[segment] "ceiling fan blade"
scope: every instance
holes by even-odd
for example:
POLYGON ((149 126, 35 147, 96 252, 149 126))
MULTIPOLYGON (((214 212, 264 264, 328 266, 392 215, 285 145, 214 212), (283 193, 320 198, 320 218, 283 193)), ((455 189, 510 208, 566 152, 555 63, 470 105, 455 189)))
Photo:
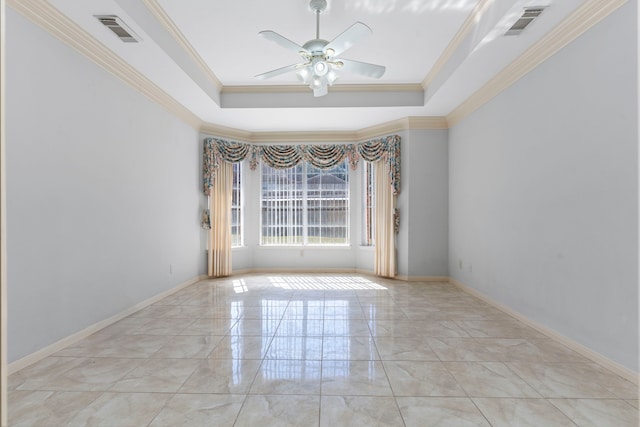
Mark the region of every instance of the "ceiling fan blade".
POLYGON ((374 64, 366 63, 358 61, 345 59, 339 59, 335 62, 344 64, 337 68, 343 71, 354 73, 370 77, 376 78, 380 78, 385 73, 386 67, 374 64))
POLYGON ((284 48, 292 51, 298 54, 304 53, 308 53, 306 49, 294 42, 275 32, 270 30, 269 30, 259 32, 259 35, 269 40, 274 42, 284 48))
POLYGON ((356 43, 368 35, 372 34, 372 30, 365 24, 358 21, 348 28, 334 39, 324 48, 324 52, 328 53, 330 49, 334 53, 328 56, 337 56, 351 47, 356 43))
POLYGON ((288 66, 277 69, 264 73, 255 76, 255 78, 260 79, 258 80, 263 80, 277 76, 298 69, 300 64, 294 64, 288 66))

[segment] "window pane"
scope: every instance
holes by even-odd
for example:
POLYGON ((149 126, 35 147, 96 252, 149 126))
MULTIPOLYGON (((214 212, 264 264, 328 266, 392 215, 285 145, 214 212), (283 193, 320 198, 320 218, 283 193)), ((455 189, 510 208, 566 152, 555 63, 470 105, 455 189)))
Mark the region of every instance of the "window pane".
POLYGON ((262 180, 261 203, 261 214, 262 222, 261 245, 279 245, 302 244, 303 235, 302 211, 304 206, 303 201, 303 172, 302 165, 282 170, 277 170, 262 163, 261 170, 262 180))
POLYGON ((233 163, 233 176, 232 199, 232 205, 231 210, 232 218, 231 222, 232 240, 232 247, 243 246, 242 225, 243 220, 242 213, 242 163, 233 163))
POLYGON ((307 198, 308 204, 309 244, 348 244, 348 174, 347 163, 343 163, 330 170, 322 170, 310 167, 307 182, 308 193, 307 198))
POLYGON ((282 170, 277 170, 262 163, 261 170, 262 181, 261 202, 261 217, 262 223, 261 244, 266 245, 336 244, 349 244, 348 224, 349 212, 348 166, 346 161, 330 170, 322 170, 303 163, 293 168, 282 170))
POLYGON ((363 200, 362 241, 362 245, 369 246, 374 245, 375 229, 375 182, 374 165, 369 162, 364 162, 363 173, 363 192, 362 190, 363 200))

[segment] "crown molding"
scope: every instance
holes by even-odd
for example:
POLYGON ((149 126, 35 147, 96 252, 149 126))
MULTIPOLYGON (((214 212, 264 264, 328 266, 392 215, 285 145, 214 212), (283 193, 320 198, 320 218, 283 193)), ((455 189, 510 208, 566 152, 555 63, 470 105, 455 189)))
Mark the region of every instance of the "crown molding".
POLYGON ((354 131, 310 131, 288 132, 249 132, 208 123, 201 126, 200 132, 208 135, 254 143, 318 143, 359 142, 365 140, 408 130, 448 129, 447 119, 443 117, 427 117, 411 116, 354 131))
POLYGON ((181 104, 113 52, 76 24, 45 0, 6 0, 6 4, 45 30, 95 63, 122 80, 194 128, 198 128, 201 124, 201 120, 181 104))
POLYGON ((612 0, 608 1, 596 0, 589 0, 577 9, 568 17, 511 63, 503 69, 449 114, 446 119, 451 127, 456 124, 507 88, 575 39, 627 2, 629 0, 612 0))
POLYGON ((252 133, 248 131, 214 124, 210 123, 202 123, 199 129, 200 133, 212 136, 223 138, 227 138, 233 140, 237 140, 243 142, 251 142, 251 137, 252 133))
POLYGON ((411 130, 421 130, 448 129, 448 124, 445 117, 428 117, 410 116, 363 129, 357 132, 357 140, 369 139, 402 131, 411 130))
POLYGON ((376 125, 360 130, 356 132, 356 139, 361 140, 370 139, 411 129, 411 121, 409 117, 403 118, 376 125))
POLYGON ((409 129, 415 130, 416 129, 448 129, 449 125, 446 117, 436 116, 408 116, 409 124, 409 129))
MULTIPOLYGON (((404 130, 417 129, 439 129, 446 128, 446 119, 442 117, 409 117, 354 131, 252 132, 203 122, 191 112, 109 49, 51 5, 46 0, 6 0, 9 6, 77 51, 157 103, 194 128, 204 133, 241 141, 261 143, 306 142, 355 142, 404 130)), ((423 90, 419 84, 400 84, 398 85, 337 85, 333 88, 340 91, 404 91, 423 90)), ((272 86, 277 90, 307 91, 306 86, 272 86)), ((223 91, 238 88, 241 92, 243 87, 223 87, 223 91)), ((272 90, 270 86, 266 86, 266 91, 272 90)))
POLYGON ((212 83, 215 85, 218 91, 222 90, 223 86, 221 82, 198 53, 196 51, 158 2, 155 0, 143 0, 143 2, 154 16, 164 27, 178 43, 191 57, 199 66, 212 83))
POLYGON ((460 46, 466 37, 477 24, 486 10, 495 0, 481 0, 476 6, 471 13, 463 23, 457 32, 451 40, 441 55, 437 60, 427 75, 423 80, 421 85, 425 90, 428 86, 442 70, 446 64, 460 46))
POLYGON ((215 137, 226 138, 243 142, 252 143, 312 143, 321 142, 325 143, 340 142, 358 142, 358 133, 355 131, 319 131, 315 132, 307 131, 288 131, 280 132, 276 131, 270 132, 252 132, 206 123, 201 126, 200 133, 215 137))
POLYGON ((320 131, 316 132, 302 131, 299 132, 293 131, 287 132, 260 132, 252 133, 250 142, 259 143, 327 143, 350 142, 358 142, 357 132, 351 131, 320 131))
MULTIPOLYGON (((457 107, 445 117, 407 117, 356 131, 254 132, 206 123, 88 33, 45 0, 5 0, 7 5, 92 61, 140 92, 195 129, 208 134, 251 142, 355 142, 404 130, 419 129, 445 129, 454 125, 501 92, 629 0, 589 0, 457 107)), ((433 79, 490 4, 492 0, 482 0, 465 22, 429 74, 433 79)), ((146 5, 180 43, 208 73, 219 84, 215 76, 180 33, 156 0, 143 0, 146 5)), ((334 92, 407 92, 420 90, 431 80, 428 75, 423 84, 355 85, 338 85, 331 87, 334 92)), ((236 93, 307 92, 307 87, 303 85, 241 86, 221 86, 221 92, 236 93)))
MULTIPOLYGON (((408 92, 423 91, 422 85, 418 84, 338 84, 330 87, 332 92, 408 92)), ((310 91, 307 85, 239 85, 235 86, 224 86, 221 92, 228 94, 269 93, 267 94, 278 93, 306 93, 310 91)))

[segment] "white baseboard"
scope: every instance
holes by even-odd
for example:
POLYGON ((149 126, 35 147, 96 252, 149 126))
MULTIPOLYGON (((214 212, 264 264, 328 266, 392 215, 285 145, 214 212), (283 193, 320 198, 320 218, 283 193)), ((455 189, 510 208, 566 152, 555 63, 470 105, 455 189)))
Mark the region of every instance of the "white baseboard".
MULTIPOLYGON (((360 274, 368 274, 372 275, 374 273, 352 268, 249 268, 247 269, 243 269, 233 270, 229 277, 254 274, 320 274, 324 273, 331 274, 351 274, 355 273, 360 274)), ((206 279, 212 280, 217 279, 223 279, 226 277, 206 277, 206 279)))
MULTIPOLYGON (((447 282, 478 298, 551 338, 559 342, 587 358, 599 364, 635 384, 639 383, 639 373, 625 367, 573 340, 528 318, 512 309, 494 300, 482 293, 452 278, 444 276, 397 276, 396 279, 412 282, 447 282)), ((198 276, 180 284, 173 288, 158 294, 105 320, 96 323, 35 352, 13 362, 8 365, 8 375, 14 373, 65 348, 114 323, 176 292, 201 280, 212 279, 205 275, 198 276)), ((372 272, 353 269, 248 269, 233 272, 233 276, 248 274, 275 273, 352 273, 372 275, 372 272)))
POLYGON ((449 276, 418 276, 398 275, 395 279, 411 282, 440 282, 449 283, 449 276))
POLYGON ((637 385, 639 382, 640 374, 577 342, 555 331, 532 320, 510 308, 494 300, 482 293, 450 277, 449 282, 464 291, 478 298, 531 327, 543 334, 559 342, 572 350, 593 361, 637 385))
POLYGON ((8 365, 7 370, 9 375, 37 362, 57 352, 126 317, 180 290, 206 278, 206 276, 198 276, 176 286, 166 291, 162 292, 127 309, 111 317, 91 325, 84 329, 66 337, 35 352, 13 362, 8 365))
MULTIPOLYGON (((311 274, 320 274, 324 273, 331 274, 361 274, 374 277, 377 277, 373 271, 355 268, 251 268, 245 269, 234 270, 229 277, 238 276, 246 274, 302 274, 306 273, 311 274)), ((418 276, 398 275, 392 279, 413 282, 449 282, 449 276, 418 276)), ((209 279, 217 279, 214 277, 209 277, 209 279)))

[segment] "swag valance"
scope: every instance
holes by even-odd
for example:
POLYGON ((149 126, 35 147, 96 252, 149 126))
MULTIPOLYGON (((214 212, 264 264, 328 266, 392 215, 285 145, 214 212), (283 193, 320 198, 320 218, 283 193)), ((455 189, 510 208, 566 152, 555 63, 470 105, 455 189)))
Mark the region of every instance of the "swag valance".
POLYGON ((332 168, 348 158, 351 168, 355 170, 360 159, 370 162, 374 162, 382 159, 387 163, 393 194, 397 195, 400 191, 400 136, 394 135, 356 144, 310 145, 262 145, 227 141, 214 138, 207 138, 204 142, 204 160, 203 164, 204 190, 205 194, 210 195, 217 171, 222 161, 230 163, 240 162, 249 157, 249 166, 251 170, 256 170, 259 160, 276 169, 285 169, 295 166, 304 160, 319 169, 328 169, 332 168))

